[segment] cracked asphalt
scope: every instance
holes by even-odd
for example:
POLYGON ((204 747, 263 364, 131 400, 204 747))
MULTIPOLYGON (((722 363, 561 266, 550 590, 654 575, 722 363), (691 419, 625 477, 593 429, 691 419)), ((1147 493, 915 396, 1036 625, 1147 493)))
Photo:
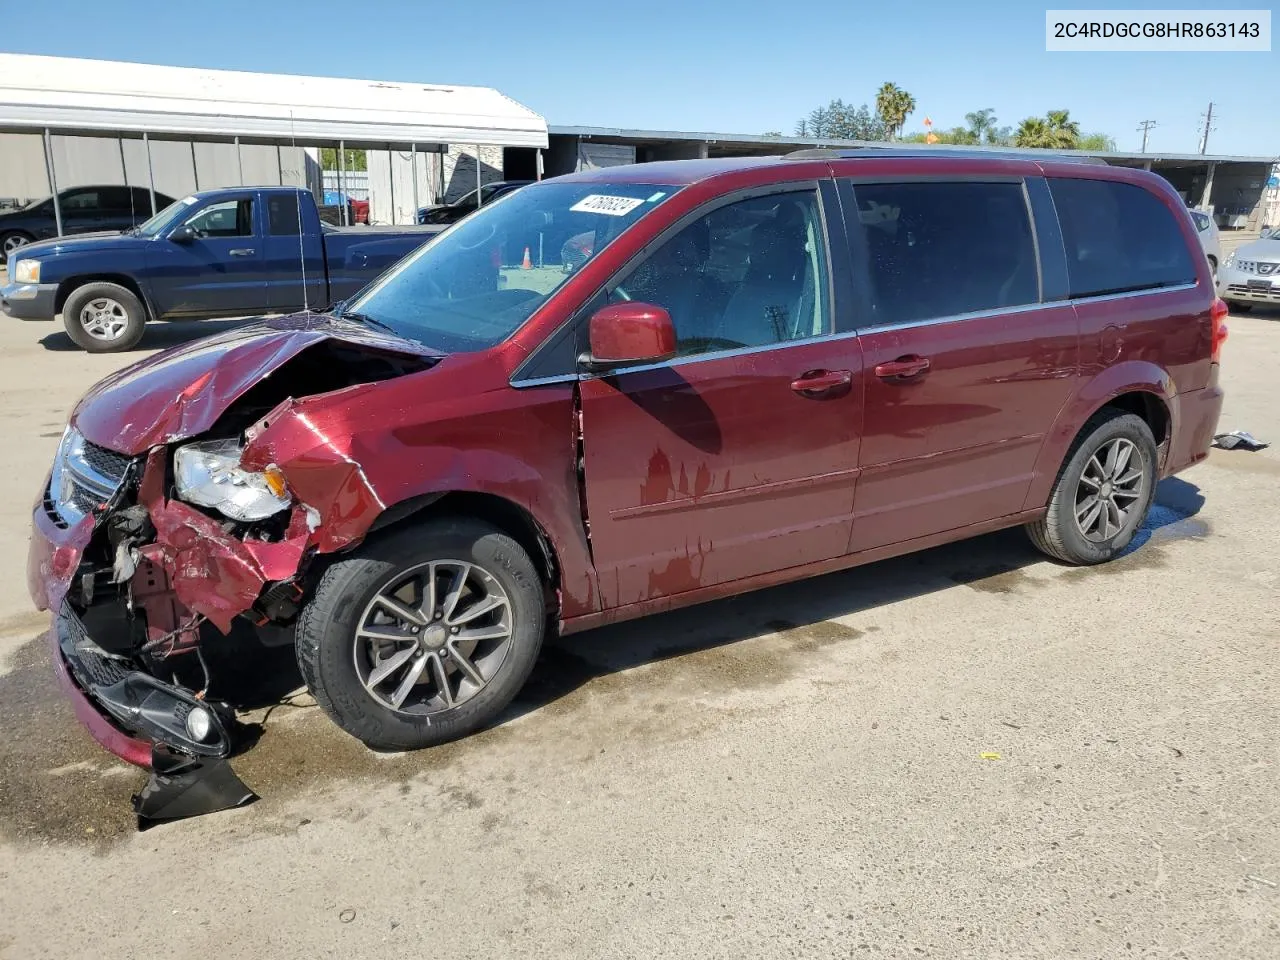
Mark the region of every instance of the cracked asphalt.
MULTIPOLYGON (((1161 486, 1158 506, 1131 554, 1101 569, 1067 569, 1039 559, 1018 530, 567 639, 548 653, 505 723, 460 743, 414 755, 376 756, 334 729, 303 693, 257 713, 265 734, 234 767, 262 799, 246 808, 137 833, 128 810, 143 775, 103 754, 80 729, 53 687, 42 618, 29 607, 24 577, 28 513, 72 402, 91 381, 144 352, 227 324, 154 326, 132 356, 73 353, 59 327, 0 319, 0 431, 9 466, 0 485, 0 766, 0 958, 170 956, 383 958, 396 955, 608 957, 1280 957, 1280 701, 1275 688, 1280 665, 1280 450, 1214 452, 1208 462, 1161 486)), ((1280 311, 1231 318, 1222 378, 1229 394, 1222 424, 1280 444, 1280 311)))

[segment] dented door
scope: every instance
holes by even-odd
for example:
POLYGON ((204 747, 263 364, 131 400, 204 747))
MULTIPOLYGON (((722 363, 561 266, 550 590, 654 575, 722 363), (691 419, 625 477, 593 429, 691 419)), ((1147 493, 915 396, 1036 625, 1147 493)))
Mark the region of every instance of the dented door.
POLYGON ((861 352, 854 336, 786 344, 585 380, 581 384, 585 486, 593 552, 605 606, 623 605, 842 555, 849 544, 861 417, 861 352), (851 371, 848 386, 830 383, 819 374, 851 371))

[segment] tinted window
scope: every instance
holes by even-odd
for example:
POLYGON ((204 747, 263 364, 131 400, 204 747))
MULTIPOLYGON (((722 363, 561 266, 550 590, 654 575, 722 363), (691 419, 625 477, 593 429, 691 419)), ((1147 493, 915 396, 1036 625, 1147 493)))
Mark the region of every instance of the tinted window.
POLYGON ((122 213, 127 214, 131 212, 131 193, 128 187, 110 187, 100 190, 100 199, 104 208, 114 213, 122 213))
POLYGON ((685 227, 656 250, 611 292, 610 301, 636 300, 660 305, 670 313, 676 330, 679 355, 686 355, 796 340, 831 332, 831 315, 827 295, 827 271, 823 229, 816 192, 808 191, 752 198, 719 208, 685 227))
POLYGON ((232 237, 253 235, 252 198, 224 201, 205 208, 186 222, 190 226, 202 237, 232 237))
POLYGON ((97 210, 102 208, 98 189, 71 191, 62 195, 60 199, 60 205, 64 211, 75 210, 97 210))
POLYGON ((876 324, 905 322, 1031 304, 1039 301, 1039 275, 1032 232, 1021 183, 916 182, 856 185, 858 214, 866 237, 875 305, 876 324))
POLYGON ((299 234, 299 215, 297 195, 293 193, 268 195, 268 206, 269 234, 273 236, 295 236, 299 234))
POLYGON ((1110 181, 1074 179, 1049 179, 1049 184, 1062 229, 1068 264, 1071 297, 1080 297, 1130 291, 1193 282, 1196 278, 1193 262, 1172 212, 1157 196, 1136 185, 1110 181))

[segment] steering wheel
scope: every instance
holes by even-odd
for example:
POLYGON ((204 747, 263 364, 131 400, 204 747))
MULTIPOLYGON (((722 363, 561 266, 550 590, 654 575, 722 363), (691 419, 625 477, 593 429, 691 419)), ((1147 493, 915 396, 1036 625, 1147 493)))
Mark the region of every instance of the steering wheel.
MULTIPOLYGON (((463 238, 467 234, 463 234, 458 240, 458 245, 462 250, 471 251, 476 249, 493 238, 496 234, 496 225, 490 222, 487 231, 482 234, 474 243, 468 243, 463 238)), ((474 227, 474 223, 470 226, 474 227)))

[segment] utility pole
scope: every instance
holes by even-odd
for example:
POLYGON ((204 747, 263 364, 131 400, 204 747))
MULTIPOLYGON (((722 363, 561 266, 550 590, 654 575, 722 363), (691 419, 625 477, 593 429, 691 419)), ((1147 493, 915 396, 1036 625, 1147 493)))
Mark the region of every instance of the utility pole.
POLYGON ((1204 126, 1200 144, 1199 154, 1204 155, 1207 153, 1207 147, 1209 135, 1212 129, 1213 109, 1214 105, 1211 101, 1208 106, 1208 110, 1204 116, 1204 126))
POLYGON ((1156 121, 1152 120, 1143 120, 1137 129, 1141 131, 1142 135, 1141 153, 1145 153, 1147 149, 1149 130, 1158 125, 1156 121))

